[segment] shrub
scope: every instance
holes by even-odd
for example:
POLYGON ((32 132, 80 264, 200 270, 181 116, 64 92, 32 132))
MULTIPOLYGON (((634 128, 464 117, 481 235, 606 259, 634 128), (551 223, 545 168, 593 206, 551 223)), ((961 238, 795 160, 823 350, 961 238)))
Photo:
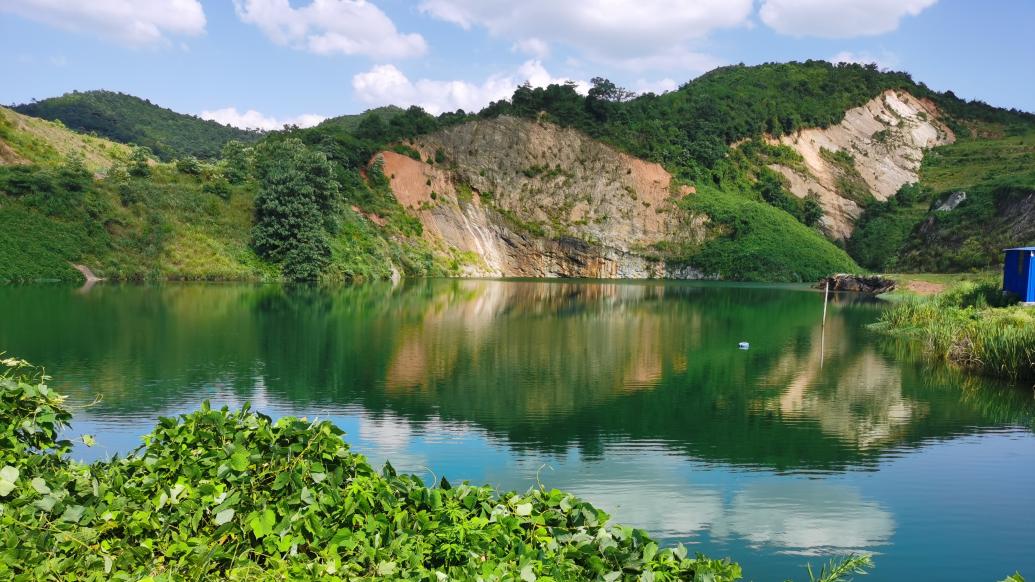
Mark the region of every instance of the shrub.
POLYGON ((740 578, 741 568, 730 561, 688 556, 685 548, 662 549, 642 530, 610 524, 608 514, 565 492, 540 488, 522 494, 442 481, 430 488, 417 476, 397 474, 389 463, 378 473, 342 440, 342 431, 330 423, 287 417, 276 421, 252 411, 213 410, 205 402, 199 411, 176 418, 162 418, 141 447, 126 457, 85 465, 68 460, 69 442, 58 440, 58 431, 72 419, 60 396, 50 391, 39 372, 22 361, 0 360, 0 500, 0 577, 16 579, 219 579, 502 579, 609 580, 664 579, 732 581, 740 578))
POLYGON ((205 192, 215 195, 224 200, 229 200, 231 193, 231 186, 228 180, 221 176, 216 176, 204 183, 201 189, 205 192))
POLYGON ((128 168, 128 172, 131 176, 138 177, 146 177, 150 176, 151 172, 150 166, 151 154, 148 148, 137 146, 133 150, 128 168))
POLYGON ((176 160, 176 168, 178 172, 189 175, 198 176, 202 174, 202 167, 198 159, 193 156, 186 156, 176 160))

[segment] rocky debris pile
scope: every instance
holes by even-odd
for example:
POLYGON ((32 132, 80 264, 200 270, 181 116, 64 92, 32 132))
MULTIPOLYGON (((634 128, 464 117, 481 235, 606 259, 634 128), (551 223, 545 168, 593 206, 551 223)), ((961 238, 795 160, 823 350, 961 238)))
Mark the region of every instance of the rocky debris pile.
POLYGON ((815 288, 824 289, 829 282, 831 291, 853 292, 874 295, 890 292, 895 289, 895 282, 878 275, 835 274, 820 280, 815 288))
POLYGON ((967 196, 966 192, 962 191, 956 191, 951 193, 947 199, 939 204, 935 209, 936 212, 949 212, 956 209, 962 202, 966 200, 967 196))

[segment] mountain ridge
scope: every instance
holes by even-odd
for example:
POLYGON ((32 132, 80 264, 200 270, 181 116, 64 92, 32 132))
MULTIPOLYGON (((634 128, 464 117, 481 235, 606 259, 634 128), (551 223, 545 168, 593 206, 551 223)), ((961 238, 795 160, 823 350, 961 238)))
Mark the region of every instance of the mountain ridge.
MULTIPOLYGON (((936 94, 904 73, 882 72, 873 67, 810 62, 721 67, 663 95, 646 94, 633 99, 605 79, 596 79, 588 95, 579 95, 573 85, 520 86, 510 100, 494 102, 478 113, 451 112, 435 117, 418 108, 377 108, 358 115, 333 118, 315 127, 270 132, 233 150, 242 161, 270 145, 293 139, 330 161, 341 204, 313 236, 327 240, 331 256, 322 276, 329 279, 388 278, 403 274, 726 278, 750 280, 804 280, 839 270, 860 270, 839 246, 873 269, 908 264, 917 269, 981 268, 993 264, 1000 238, 985 231, 1005 223, 1012 237, 1035 237, 1035 219, 1004 223, 1000 215, 1009 205, 987 177, 1000 171, 1009 176, 1013 198, 1035 192, 1035 178, 1026 172, 1035 156, 1023 138, 1035 129, 1035 115, 959 100, 950 92, 936 94), (922 250, 929 241, 952 240, 961 220, 971 226, 965 242, 971 259, 947 253, 938 261, 922 250), (934 204, 951 187, 974 188, 973 198, 950 213, 934 213, 934 204), (946 154, 961 160, 981 160, 964 174, 933 169, 946 154), (975 156, 974 152, 992 152, 1013 143, 1010 156, 975 156)), ((117 278, 278 278, 279 266, 248 252, 249 215, 261 186, 248 168, 229 158, 205 163, 158 164, 150 180, 121 177, 128 160, 114 162, 115 177, 100 174, 92 188, 114 210, 85 220, 101 223, 116 248, 128 233, 142 241, 157 224, 173 232, 153 249, 117 266, 109 251, 95 255, 94 271, 117 278), (139 208, 132 199, 144 196, 162 210, 139 208), (221 232, 231 205, 235 233, 221 232), (203 236, 194 223, 214 223, 203 236), (231 174, 243 178, 229 187, 222 185, 231 174)), ((18 188, 20 177, 5 179, 0 166, 0 190, 18 188)), ((36 162, 40 173, 61 165, 54 157, 36 162)))
POLYGON ((215 159, 219 157, 222 146, 232 139, 248 142, 256 141, 262 135, 258 132, 241 129, 162 107, 146 99, 118 92, 105 90, 67 92, 60 96, 12 106, 13 111, 53 121, 59 120, 67 127, 85 133, 94 133, 121 143, 130 143, 147 147, 162 160, 169 161, 177 157, 192 156, 204 159, 215 159))

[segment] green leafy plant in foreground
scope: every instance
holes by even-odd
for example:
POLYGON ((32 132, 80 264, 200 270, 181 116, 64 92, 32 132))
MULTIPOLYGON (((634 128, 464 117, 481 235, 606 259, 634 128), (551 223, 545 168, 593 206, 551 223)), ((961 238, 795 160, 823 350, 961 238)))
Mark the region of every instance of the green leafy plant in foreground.
POLYGON ((370 578, 425 580, 736 580, 741 568, 731 561, 688 556, 685 548, 662 549, 642 530, 609 524, 608 514, 564 492, 537 488, 523 494, 464 484, 427 487, 418 476, 398 475, 389 464, 377 473, 362 456, 351 452, 335 425, 292 417, 276 420, 248 410, 212 410, 206 403, 199 411, 176 418, 163 418, 138 450, 128 456, 87 465, 67 460, 70 443, 57 438, 71 418, 60 396, 51 392, 40 371, 19 360, 7 359, 0 366, 0 578, 20 580, 53 579, 108 580, 166 579, 343 579, 370 578))

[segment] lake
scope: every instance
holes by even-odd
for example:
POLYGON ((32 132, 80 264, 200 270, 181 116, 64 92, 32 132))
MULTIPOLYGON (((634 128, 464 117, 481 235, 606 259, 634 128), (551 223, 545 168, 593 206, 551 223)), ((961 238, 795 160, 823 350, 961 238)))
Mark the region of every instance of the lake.
POLYGON ((71 435, 96 434, 95 448, 77 447, 75 457, 88 460, 131 451, 159 417, 195 410, 202 401, 254 408, 267 414, 329 418, 345 430, 350 445, 378 465, 388 460, 401 471, 523 490, 540 483, 574 492, 611 513, 615 520, 647 529, 658 539, 741 562, 747 580, 807 579, 802 565, 851 552, 875 553, 876 568, 866 580, 999 580, 1016 569, 1035 577, 1035 403, 1031 388, 963 376, 941 366, 923 366, 906 346, 868 331, 885 304, 856 297, 834 296, 823 328, 823 295, 803 287, 707 283, 429 280, 328 289, 238 285, 97 286, 81 290, 52 286, 0 287, 0 350, 44 366, 77 409, 71 435))

